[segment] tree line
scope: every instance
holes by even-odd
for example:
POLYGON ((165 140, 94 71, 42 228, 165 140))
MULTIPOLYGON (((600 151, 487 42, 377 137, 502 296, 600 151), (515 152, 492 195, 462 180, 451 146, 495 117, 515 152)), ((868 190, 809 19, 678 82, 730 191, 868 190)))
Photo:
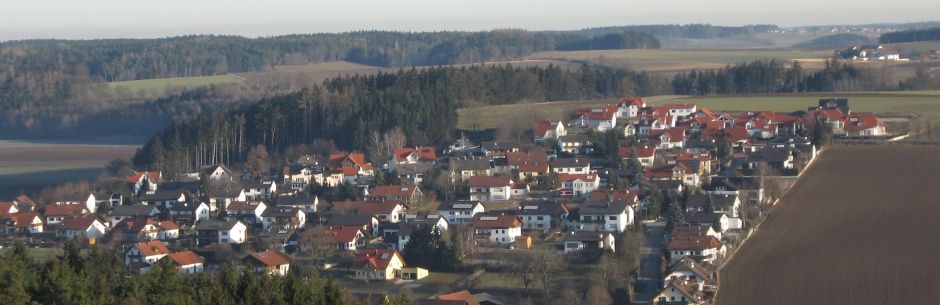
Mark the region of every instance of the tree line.
POLYGON ((933 28, 922 29, 918 29, 894 32, 882 34, 879 39, 879 43, 901 43, 925 41, 933 41, 940 40, 940 27, 931 27, 933 28))
MULTIPOLYGON (((147 274, 141 275, 126 270, 121 260, 114 252, 98 247, 93 247, 84 252, 74 243, 66 244, 63 253, 41 262, 30 257, 29 251, 22 242, 0 255, 4 262, 0 267, 0 303, 12 305, 47 304, 112 304, 116 305, 149 304, 181 305, 194 304, 357 304, 347 298, 342 288, 332 281, 318 277, 316 273, 301 276, 295 267, 288 276, 259 276, 249 269, 240 272, 230 264, 223 266, 219 272, 203 272, 189 277, 178 272, 172 263, 165 259, 155 263, 147 274)), ((392 297, 390 304, 410 304, 407 299, 392 297)))
POLYGON ((370 151, 374 132, 383 133, 398 127, 407 136, 407 145, 429 145, 442 146, 450 143, 456 132, 457 116, 456 109, 472 104, 508 104, 524 101, 541 102, 616 97, 626 95, 655 95, 669 92, 668 84, 657 80, 646 73, 587 66, 574 70, 563 69, 557 66, 539 67, 524 67, 481 65, 465 67, 443 67, 402 70, 398 72, 338 77, 296 92, 263 99, 259 102, 227 111, 201 115, 190 121, 175 124, 152 138, 134 157, 134 164, 142 168, 159 168, 171 172, 194 169, 210 164, 242 162, 249 148, 261 145, 274 154, 295 146, 327 141, 340 150, 370 151))

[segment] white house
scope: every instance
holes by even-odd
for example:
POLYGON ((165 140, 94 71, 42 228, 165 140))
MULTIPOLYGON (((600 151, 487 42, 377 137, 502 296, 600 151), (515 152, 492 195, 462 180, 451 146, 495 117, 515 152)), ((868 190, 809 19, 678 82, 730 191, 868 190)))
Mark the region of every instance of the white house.
POLYGON ((168 254, 164 259, 170 259, 179 272, 190 275, 202 272, 204 269, 204 259, 193 251, 187 251, 189 250, 180 252, 168 254))
POLYGON ((512 215, 490 216, 483 215, 475 218, 472 225, 478 242, 484 242, 490 245, 509 245, 513 243, 517 237, 522 236, 522 223, 518 216, 512 215))
POLYGON ((355 271, 353 278, 367 280, 390 280, 399 276, 403 268, 405 268, 405 263, 403 258, 399 252, 395 250, 365 249, 358 251, 354 260, 353 267, 355 271))
POLYGON ((477 201, 452 201, 448 202, 442 203, 438 210, 438 214, 447 219, 447 222, 453 224, 464 224, 471 223, 474 216, 485 211, 485 209, 481 202, 477 201))
POLYGON ((585 159, 573 158, 559 158, 550 162, 552 172, 558 173, 575 174, 588 174, 590 171, 590 167, 591 165, 589 161, 585 159))
POLYGON ((664 276, 665 284, 668 288, 668 282, 677 280, 684 281, 690 286, 698 290, 713 291, 717 289, 717 274, 714 266, 708 263, 697 262, 692 258, 687 256, 681 260, 667 271, 664 276))
POLYGON ((563 123, 560 121, 543 120, 538 122, 537 123, 533 133, 534 138, 534 142, 539 143, 549 140, 558 139, 559 137, 567 135, 567 131, 563 123))
POLYGON ((596 251, 607 250, 611 252, 615 252, 615 245, 616 241, 614 235, 608 232, 587 231, 583 230, 579 230, 575 231, 571 231, 563 236, 564 253, 578 252, 587 250, 590 251, 596 251))
POLYGON ((153 264, 165 256, 171 253, 171 252, 162 242, 153 240, 155 241, 142 242, 134 244, 132 247, 125 251, 124 258, 125 265, 129 266, 133 263, 143 263, 147 265, 153 264))
POLYGON ((645 101, 640 97, 624 97, 619 101, 618 106, 618 113, 620 117, 634 117, 638 116, 640 109, 646 107, 645 101))
POLYGON ((82 193, 78 194, 74 194, 67 196, 61 200, 56 201, 55 205, 81 205, 87 208, 90 213, 96 213, 97 209, 97 202, 95 197, 93 193, 82 193))
POLYGON ((247 265, 259 273, 266 274, 284 276, 288 275, 290 264, 290 258, 285 254, 276 250, 270 250, 263 252, 252 252, 245 260, 247 265))
POLYGON ((704 235, 702 236, 689 236, 688 238, 674 239, 669 242, 666 247, 670 257, 670 264, 674 264, 688 256, 700 261, 707 262, 712 262, 724 256, 725 252, 725 247, 715 236, 704 235))
POLYGON ((691 115, 697 111, 697 106, 692 103, 682 103, 680 104, 667 104, 661 107, 665 108, 670 116, 679 117, 683 117, 691 115))
POLYGON ((263 222, 262 215, 267 208, 267 206, 264 202, 258 201, 234 201, 225 207, 226 216, 228 220, 238 220, 246 223, 247 224, 258 224, 263 222))
POLYGON ((354 251, 365 245, 366 238, 361 229, 356 227, 350 227, 337 227, 329 228, 329 231, 332 235, 337 249, 354 251))
POLYGON ((307 221, 305 212, 301 209, 290 207, 275 206, 265 209, 262 214, 263 222, 263 230, 268 230, 271 226, 275 226, 279 228, 294 229, 299 229, 305 227, 307 221))
POLYGON ((183 203, 175 205, 169 210, 169 218, 174 221, 181 224, 191 225, 210 218, 210 207, 206 204, 202 202, 198 203, 183 203))
POLYGON ((513 183, 509 176, 475 176, 470 178, 469 184, 470 190, 470 200, 475 201, 499 201, 508 200, 511 195, 511 191, 513 183))
POLYGON ((558 175, 562 183, 562 188, 561 192, 562 197, 582 197, 598 189, 600 183, 600 179, 598 175, 593 173, 589 174, 568 174, 564 173, 558 175))
POLYGON ((630 225, 634 222, 634 212, 628 201, 617 200, 619 201, 596 202, 586 203, 580 208, 580 229, 584 230, 593 231, 622 232, 630 225))
POLYGON ((183 203, 187 201, 186 191, 181 189, 166 190, 162 189, 151 191, 146 191, 138 197, 138 200, 141 204, 146 205, 155 206, 167 209, 171 208, 177 204, 183 203))
POLYGON ((247 227, 241 221, 225 221, 205 220, 196 224, 194 228, 196 232, 197 245, 216 244, 239 244, 244 243, 247 239, 247 227))
POLYGON ((583 148, 588 148, 591 144, 590 139, 586 136, 582 134, 573 134, 561 136, 557 138, 556 146, 559 151, 564 152, 570 154, 580 154, 583 152, 583 148))
POLYGON ((106 231, 105 225, 100 222, 95 218, 91 217, 81 217, 79 218, 73 218, 64 220, 56 226, 56 236, 70 240, 80 239, 93 240, 98 238, 104 235, 106 231))
POLYGON ((676 304, 691 305, 708 304, 703 293, 695 288, 688 285, 688 282, 680 280, 667 281, 663 290, 662 290, 653 298, 657 304, 676 304))
POLYGON ((523 225, 523 229, 530 230, 542 230, 546 231, 565 223, 566 219, 569 214, 569 209, 563 203, 549 202, 543 202, 539 203, 521 203, 519 213, 523 225))

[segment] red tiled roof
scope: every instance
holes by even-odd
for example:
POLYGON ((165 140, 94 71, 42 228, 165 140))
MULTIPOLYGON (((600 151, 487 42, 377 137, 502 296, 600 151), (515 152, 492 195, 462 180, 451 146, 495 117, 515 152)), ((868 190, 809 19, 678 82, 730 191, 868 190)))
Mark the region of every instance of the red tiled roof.
POLYGON ((351 153, 347 154, 341 153, 335 153, 330 155, 329 161, 330 167, 335 168, 340 168, 342 162, 348 158, 350 160, 356 165, 362 167, 366 166, 365 157, 363 153, 351 153))
POLYGON ((437 158, 436 151, 434 147, 407 147, 396 149, 394 153, 395 160, 399 162, 404 161, 409 155, 413 153, 417 155, 419 160, 426 161, 435 161, 437 158))
POLYGON ((620 190, 605 191, 603 190, 595 190, 590 195, 590 202, 605 202, 608 198, 608 194, 611 201, 619 201, 636 202, 638 199, 638 191, 620 190))
POLYGON ((182 266, 195 264, 204 263, 204 259, 194 252, 189 250, 170 254, 167 256, 178 266, 182 266))
POLYGON ((57 229, 72 230, 85 230, 89 228, 93 223, 97 221, 97 219, 92 217, 80 217, 74 218, 64 220, 56 226, 57 229))
POLYGON ((30 198, 26 195, 20 195, 16 197, 15 200, 20 203, 25 203, 32 202, 32 199, 30 198))
POLYGON ((585 181, 596 181, 599 177, 595 174, 577 174, 561 173, 560 172, 559 177, 561 181, 566 182, 578 180, 585 181))
POLYGON ((686 152, 680 152, 673 157, 678 161, 707 161, 711 160, 711 154, 707 153, 694 154, 686 152))
POLYGON ((881 125, 881 121, 877 117, 869 115, 864 115, 862 116, 852 116, 847 120, 845 125, 843 129, 850 131, 855 131, 868 129, 877 127, 881 125))
POLYGON ((652 157, 657 149, 656 146, 650 145, 642 145, 634 147, 628 146, 623 146, 619 147, 618 151, 618 155, 624 158, 630 157, 633 152, 635 151, 637 158, 647 158, 652 157))
POLYGON ((88 212, 86 207, 82 205, 50 205, 45 207, 44 216, 48 217, 53 216, 78 216, 84 214, 88 212))
POLYGON ((231 211, 255 211, 259 205, 263 204, 262 202, 258 202, 236 201, 232 201, 226 208, 226 210, 231 211))
POLYGON ((469 187, 498 187, 511 186, 512 182, 509 176, 471 176, 469 182, 469 187))
POLYGON ((512 228, 521 226, 521 221, 519 217, 515 215, 509 215, 491 216, 480 214, 474 217, 473 224, 472 226, 475 228, 512 228))
POLYGON ((466 290, 461 291, 448 294, 445 294, 437 296, 437 300, 452 301, 463 301, 467 303, 465 304, 472 305, 480 305, 479 301, 469 292, 466 290))
POLYGON ((22 213, 14 213, 8 215, 10 220, 13 221, 15 228, 28 228, 32 226, 35 218, 39 216, 38 213, 30 212, 26 212, 22 213))
POLYGON ((539 137, 544 137, 546 133, 550 130, 554 129, 557 126, 558 122, 554 121, 543 120, 538 122, 537 123, 534 129, 534 136, 539 137))
POLYGON ((12 210, 15 205, 15 203, 11 201, 7 202, 0 202, 0 219, 4 219, 8 217, 11 213, 10 210, 12 210))
POLYGON ((679 163, 675 164, 669 164, 653 168, 647 169, 645 172, 645 176, 652 178, 673 178, 673 169, 677 167, 682 168, 684 174, 694 174, 695 172, 691 169, 689 165, 685 163, 679 163))
POLYGON ((249 257, 254 259, 257 262, 263 265, 270 267, 276 267, 290 263, 290 259, 287 255, 276 250, 269 250, 264 252, 254 252, 249 254, 249 257))
POLYGON ((389 185, 377 186, 372 190, 372 196, 377 197, 391 197, 404 198, 409 197, 417 190, 417 186, 412 184, 407 184, 403 185, 389 185))
POLYGON ((618 103, 618 105, 625 105, 623 104, 642 107, 646 104, 644 100, 640 97, 622 97, 618 103))
POLYGON ((664 134, 668 135, 671 142, 682 142, 685 138, 685 130, 688 128, 680 127, 671 128, 662 130, 655 130, 650 132, 648 136, 650 138, 660 138, 664 134))
POLYGON ((700 138, 705 141, 717 141, 723 134, 727 141, 733 143, 737 142, 748 141, 750 137, 745 127, 741 126, 737 126, 730 128, 722 128, 717 124, 709 124, 707 129, 701 134, 700 138))
POLYGON ((354 210, 356 213, 364 215, 392 214, 395 208, 402 205, 400 200, 391 200, 377 201, 371 200, 369 201, 352 201, 334 202, 334 209, 338 208, 341 210, 354 210))
POLYGON ((161 171, 135 171, 133 175, 127 176, 126 179, 128 183, 135 184, 140 181, 141 178, 146 174, 148 178, 153 181, 158 181, 161 177, 161 171))
POLYGON ((151 241, 147 242, 136 243, 133 247, 139 251, 142 256, 152 256, 162 254, 168 254, 171 252, 164 244, 159 241, 151 241))
POLYGON ((329 228, 329 230, 333 235, 335 243, 346 243, 353 242, 356 238, 360 232, 360 229, 355 227, 341 227, 337 228, 329 228))
POLYGON ((165 221, 161 221, 156 224, 160 229, 165 230, 176 230, 180 229, 180 226, 174 222, 169 220, 165 221))
POLYGON ((667 248, 669 250, 702 250, 718 248, 722 246, 721 242, 716 237, 708 235, 702 236, 691 236, 687 239, 674 239, 668 243, 667 248))
POLYGON ((371 265, 375 270, 383 270, 387 268, 395 256, 396 256, 404 262, 400 254, 397 250, 375 249, 363 249, 357 251, 354 263, 354 268, 361 268, 367 265, 371 265))

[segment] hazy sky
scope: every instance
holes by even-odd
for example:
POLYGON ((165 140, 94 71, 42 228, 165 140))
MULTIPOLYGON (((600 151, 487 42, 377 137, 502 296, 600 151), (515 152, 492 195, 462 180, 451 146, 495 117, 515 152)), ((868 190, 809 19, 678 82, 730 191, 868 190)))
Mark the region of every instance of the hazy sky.
POLYGON ((617 25, 679 23, 709 23, 719 25, 738 25, 760 23, 771 23, 785 26, 930 21, 940 19, 940 0, 857 0, 849 1, 803 0, 773 1, 738 0, 594 0, 563 1, 543 0, 483 0, 463 1, 441 0, 366 0, 310 1, 277 0, 257 1, 233 0, 222 1, 210 0, 0 0, 0 40, 42 38, 160 37, 187 34, 232 34, 255 36, 296 33, 333 32, 370 29, 426 31, 437 30, 477 30, 499 28, 523 28, 532 30, 565 29, 617 25))

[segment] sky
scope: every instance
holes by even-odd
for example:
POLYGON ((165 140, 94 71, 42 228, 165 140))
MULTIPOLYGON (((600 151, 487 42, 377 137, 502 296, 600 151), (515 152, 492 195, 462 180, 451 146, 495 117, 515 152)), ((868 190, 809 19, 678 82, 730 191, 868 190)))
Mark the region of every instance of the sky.
POLYGON ((296 33, 336 32, 363 30, 432 31, 449 30, 486 30, 500 28, 518 28, 532 30, 567 30, 602 26, 679 23, 708 23, 716 25, 772 24, 785 26, 911 22, 940 20, 940 1, 932 0, 862 0, 844 1, 797 0, 777 1, 733 0, 591 0, 566 1, 544 0, 479 0, 465 1, 443 0, 309 0, 305 1, 285 0, 250 1, 241 0, 0 0, 0 40, 48 38, 83 39, 104 38, 147 38, 194 34, 231 34, 252 37, 296 33))

